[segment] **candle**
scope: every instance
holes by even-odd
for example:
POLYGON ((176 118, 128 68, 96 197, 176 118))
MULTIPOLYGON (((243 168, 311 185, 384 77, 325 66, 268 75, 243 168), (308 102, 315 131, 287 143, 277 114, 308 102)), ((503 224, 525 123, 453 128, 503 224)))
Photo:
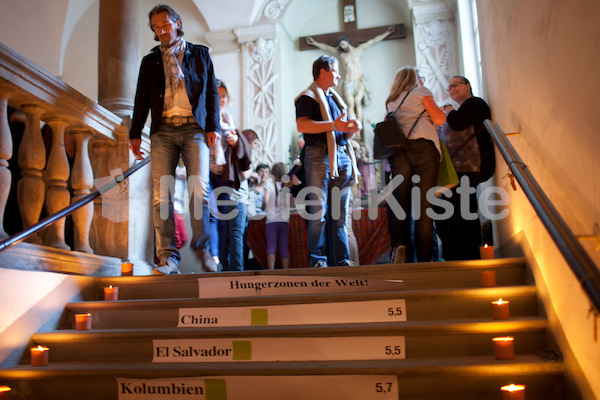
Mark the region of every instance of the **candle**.
POLYGON ((114 301, 118 300, 118 287, 114 287, 111 285, 108 287, 104 287, 104 300, 107 301, 114 301))
POLYGON ((7 386, 0 386, 0 400, 9 400, 10 398, 10 396, 11 388, 7 386))
POLYGON ((76 330, 80 331, 81 330, 91 330, 91 325, 92 321, 90 313, 82 313, 78 314, 75 314, 75 326, 76 330))
POLYGON ((525 400, 525 385, 519 385, 512 384, 506 385, 501 387, 502 395, 502 400, 525 400))
POLYGON ((494 246, 488 246, 486 243, 484 246, 480 246, 480 258, 483 259, 493 259, 495 258, 494 251, 494 246))
POLYGON ((492 287, 496 286, 496 278, 495 271, 481 271, 480 274, 480 279, 481 287, 492 287))
POLYGON ((494 353, 495 359, 500 360, 509 360, 514 358, 514 337, 507 336, 507 337, 493 337, 494 349, 494 353))
POLYGON ((38 345, 38 346, 31 348, 31 366, 37 367, 38 366, 44 366, 48 365, 49 353, 49 348, 38 345))
POLYGON ((124 276, 133 276, 133 263, 127 262, 123 262, 125 263, 121 263, 121 275, 124 276))
POLYGON ((497 301, 492 302, 493 306, 493 318, 496 319, 508 319, 510 315, 509 310, 509 301, 505 301, 501 299, 497 301))

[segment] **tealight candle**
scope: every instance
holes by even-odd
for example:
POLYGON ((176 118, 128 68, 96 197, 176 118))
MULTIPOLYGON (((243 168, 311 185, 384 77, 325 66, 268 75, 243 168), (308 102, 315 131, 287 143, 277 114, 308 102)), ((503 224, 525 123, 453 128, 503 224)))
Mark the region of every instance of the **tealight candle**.
POLYGON ((495 258, 494 251, 494 246, 488 246, 486 243, 484 246, 480 246, 480 258, 483 259, 493 259, 495 258))
POLYGON ((10 387, 6 386, 0 386, 0 400, 9 400, 10 398, 10 393, 12 389, 10 387))
POLYGON ((118 300, 118 287, 114 287, 111 285, 108 287, 104 287, 104 300, 107 301, 114 301, 118 300))
POLYGON ((124 276, 133 276, 133 263, 125 262, 123 263, 121 263, 121 275, 124 276))
POLYGON ((496 319, 507 319, 510 317, 509 306, 509 301, 505 301, 505 300, 500 299, 497 301, 492 302, 493 306, 493 318, 496 319))
POLYGON ((38 366, 44 366, 48 365, 49 355, 49 348, 38 345, 38 346, 30 348, 31 354, 31 366, 37 367, 38 366))
POLYGON ((82 313, 78 314, 75 314, 75 326, 76 330, 80 331, 83 330, 91 330, 91 325, 92 321, 90 313, 82 313))
POLYGON ((525 385, 519 385, 512 384, 506 385, 501 387, 502 395, 502 400, 525 400, 525 385))
POLYGON ((496 286, 496 278, 495 271, 481 271, 480 274, 480 279, 481 287, 492 287, 496 286))
POLYGON ((509 360, 514 358, 514 337, 507 336, 507 337, 493 337, 494 349, 494 353, 495 359, 500 360, 509 360))

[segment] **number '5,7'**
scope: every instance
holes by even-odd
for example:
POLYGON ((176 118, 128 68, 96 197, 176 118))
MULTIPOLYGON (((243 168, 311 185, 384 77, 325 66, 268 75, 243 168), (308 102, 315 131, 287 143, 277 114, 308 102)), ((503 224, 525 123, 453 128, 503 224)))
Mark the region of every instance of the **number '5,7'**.
POLYGON ((376 383, 376 392, 379 393, 389 393, 391 390, 393 383, 391 382, 388 382, 384 383, 376 383))
POLYGON ((392 307, 388 308, 388 315, 391 316, 400 316, 404 313, 403 312, 401 307, 397 307, 395 308, 392 307))

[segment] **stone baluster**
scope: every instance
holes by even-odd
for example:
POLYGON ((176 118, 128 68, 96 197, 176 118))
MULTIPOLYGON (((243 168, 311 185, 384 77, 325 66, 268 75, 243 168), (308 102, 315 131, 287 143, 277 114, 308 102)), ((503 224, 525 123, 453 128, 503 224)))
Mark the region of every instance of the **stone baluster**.
MULTIPOLYGON (((73 191, 72 204, 90 193, 93 186, 93 172, 89 156, 88 147, 89 141, 92 136, 89 130, 83 129, 71 130, 71 135, 75 141, 76 147, 76 153, 71 175, 71 188, 73 191)), ((94 253, 89 244, 89 233, 93 217, 94 209, 94 203, 90 202, 72 213, 74 233, 74 246, 73 250, 88 253, 94 253)))
MULTIPOLYGON (((45 204, 48 215, 51 215, 70 205, 70 194, 67 188, 67 182, 70 174, 69 165, 65 148, 65 129, 70 124, 66 120, 59 118, 51 118, 46 121, 52 129, 52 144, 46 170, 47 173, 48 185, 45 204)), ((45 240, 45 244, 57 248, 70 250, 70 248, 65 242, 65 218, 61 218, 48 227, 48 231, 45 240)))
POLYGON ((7 111, 8 101, 10 94, 8 91, 0 90, 0 240, 8 238, 8 236, 4 228, 4 213, 10 190, 12 178, 10 171, 8 168, 8 160, 12 159, 13 145, 12 138, 8 121, 7 111))
MULTIPOLYGON (((23 104, 22 109, 26 115, 26 123, 21 143, 19 147, 18 160, 22 177, 19 181, 17 187, 17 197, 19 205, 24 229, 28 228, 39 221, 45 195, 45 184, 42 178, 42 170, 44 169, 46 161, 45 146, 43 140, 40 125, 40 117, 44 113, 44 109, 34 104, 23 104)), ((37 233, 28 237, 25 241, 41 245, 42 241, 37 233)))

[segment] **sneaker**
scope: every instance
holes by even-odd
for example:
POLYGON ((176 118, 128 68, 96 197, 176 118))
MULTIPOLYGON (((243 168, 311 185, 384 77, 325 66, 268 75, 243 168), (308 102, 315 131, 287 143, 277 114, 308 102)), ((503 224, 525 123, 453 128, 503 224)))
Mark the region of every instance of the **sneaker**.
POLYGON ((358 265, 354 261, 350 260, 347 260, 340 263, 339 266, 354 267, 358 265))
POLYGON ((153 270, 153 275, 163 275, 178 274, 180 273, 178 269, 177 263, 171 257, 167 257, 162 259, 158 265, 153 270))
POLYGON ((313 268, 327 268, 327 266, 326 262, 322 261, 318 261, 319 262, 315 262, 317 263, 311 267, 313 268))
POLYGON ((405 263, 406 247, 402 245, 399 245, 395 250, 393 254, 393 258, 392 263, 396 264, 405 263))
POLYGON ((199 260, 204 271, 209 272, 218 272, 218 267, 213 256, 211 254, 209 250, 204 248, 199 248, 201 249, 196 250, 195 254, 198 260, 199 260))

